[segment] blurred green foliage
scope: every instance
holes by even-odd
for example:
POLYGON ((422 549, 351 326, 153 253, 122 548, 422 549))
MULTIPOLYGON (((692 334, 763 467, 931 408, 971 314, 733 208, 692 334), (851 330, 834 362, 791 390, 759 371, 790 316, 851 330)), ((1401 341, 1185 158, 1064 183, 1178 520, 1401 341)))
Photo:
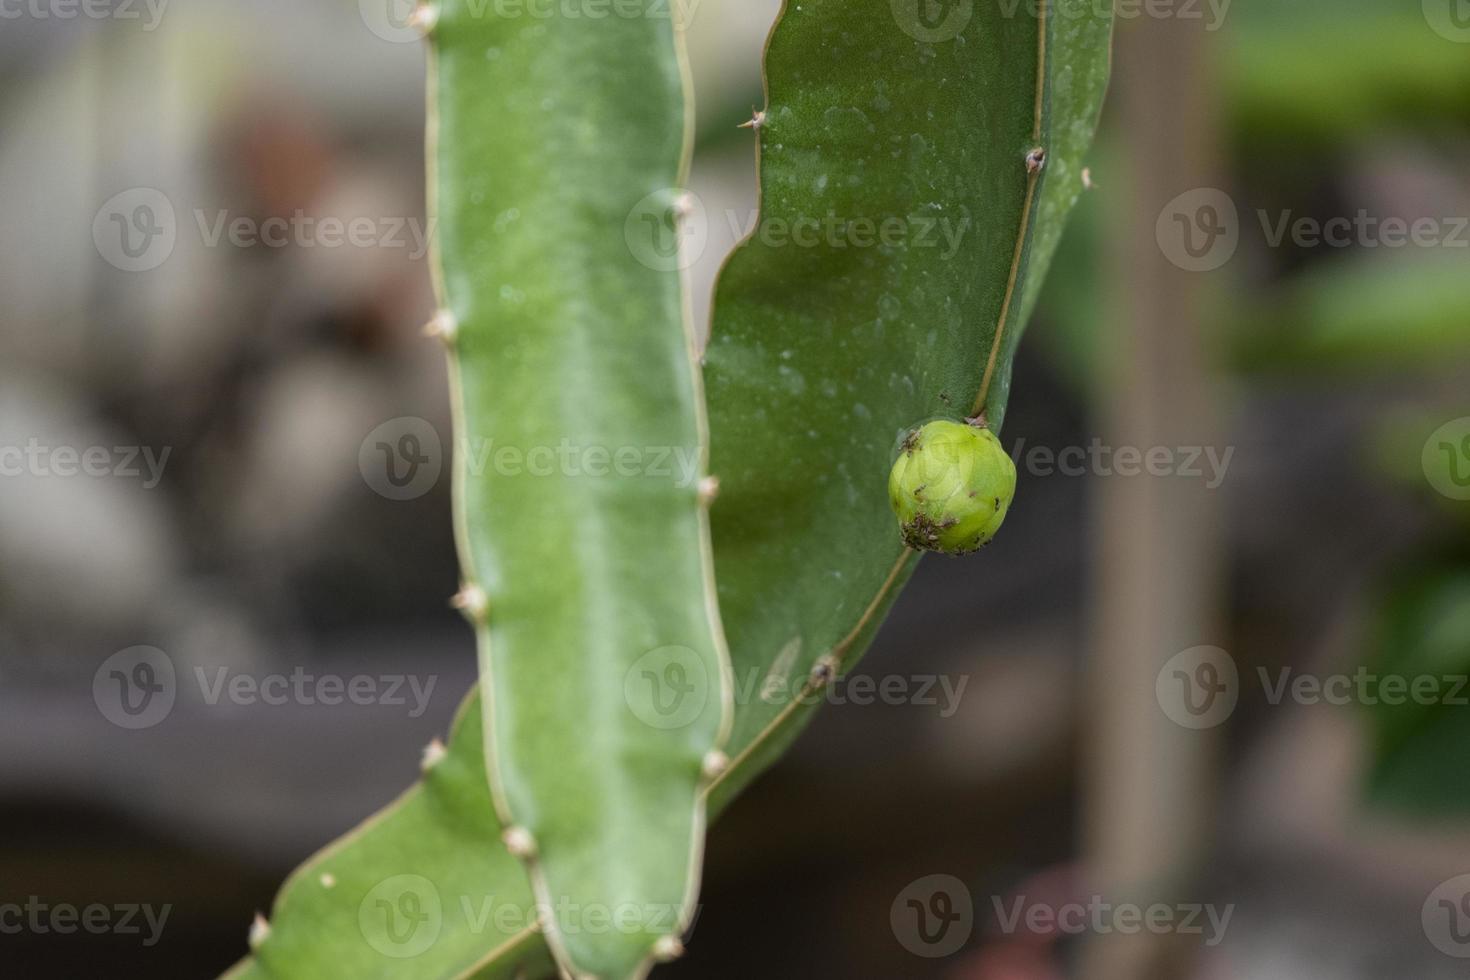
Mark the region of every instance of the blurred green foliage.
POLYGON ((1470 809, 1470 782, 1465 772, 1470 739, 1470 598, 1470 562, 1460 561, 1401 569, 1383 603, 1377 634, 1367 668, 1380 695, 1366 706, 1372 757, 1365 784, 1370 801, 1401 811, 1422 815, 1460 814, 1470 809), (1387 678, 1402 678, 1395 682, 1409 695, 1384 694, 1387 678))
MULTIPOLYGON (((1286 376, 1311 384, 1408 382, 1410 406, 1372 422, 1362 444, 1361 470, 1410 506, 1423 505, 1422 538, 1401 541, 1402 562, 1384 575, 1370 611, 1377 623, 1363 666, 1377 676, 1448 678, 1470 670, 1470 505, 1433 491, 1435 461, 1424 454, 1425 439, 1447 420, 1470 412, 1447 381, 1470 364, 1470 249, 1455 222, 1470 202, 1441 191, 1463 186, 1470 150, 1470 49, 1435 32, 1419 2, 1387 4, 1377 0, 1244 0, 1226 7, 1214 66, 1227 169, 1220 180, 1238 209, 1239 250, 1220 269, 1203 275, 1215 361, 1242 389, 1286 376), (1345 247, 1272 244, 1258 217, 1353 218, 1365 161, 1389 160, 1394 169, 1372 175, 1390 202, 1432 200, 1439 214, 1381 212, 1377 218, 1440 218, 1444 245, 1387 247, 1363 239, 1345 247)), ((1106 129, 1092 163, 1097 192, 1085 196, 1057 253, 1033 336, 1054 373, 1088 403, 1110 376, 1105 362, 1109 291, 1125 257, 1109 252, 1109 234, 1130 205, 1108 189, 1128 163, 1129 147, 1106 129)), ((1470 706, 1455 703, 1443 686, 1435 703, 1372 704, 1365 712, 1371 759, 1365 778, 1368 799, 1406 814, 1470 814, 1470 781, 1463 772, 1470 745, 1470 706)))

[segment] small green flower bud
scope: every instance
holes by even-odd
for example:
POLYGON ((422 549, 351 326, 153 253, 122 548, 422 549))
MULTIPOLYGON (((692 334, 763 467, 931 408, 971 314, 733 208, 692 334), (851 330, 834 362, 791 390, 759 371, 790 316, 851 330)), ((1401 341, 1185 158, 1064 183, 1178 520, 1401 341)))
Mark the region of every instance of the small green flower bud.
POLYGON ((958 555, 972 552, 989 542, 1001 525, 1015 493, 1016 467, 992 432, 981 426, 942 420, 925 424, 906 438, 889 477, 889 498, 899 521, 904 542, 911 548, 958 555))

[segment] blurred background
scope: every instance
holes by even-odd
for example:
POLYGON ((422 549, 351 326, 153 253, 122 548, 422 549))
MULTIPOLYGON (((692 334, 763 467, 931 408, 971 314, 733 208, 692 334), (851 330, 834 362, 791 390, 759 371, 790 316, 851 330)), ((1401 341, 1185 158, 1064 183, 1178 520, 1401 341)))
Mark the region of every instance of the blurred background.
MULTIPOLYGON (((981 559, 925 561, 857 674, 931 684, 930 696, 826 707, 796 748, 714 827, 696 940, 668 977, 940 977, 961 980, 1313 980, 1464 977, 1470 942, 1470 651, 1470 5, 1464 0, 1120 0, 1115 79, 1090 177, 1019 359, 1005 438, 1022 480, 1006 530, 981 559)), ((420 335, 431 309, 422 185, 423 53, 390 0, 159 0, 82 6, 30 0, 0 7, 0 864, 0 903, 148 908, 126 929, 0 929, 7 977, 213 977, 245 952, 247 927, 294 865, 400 793, 474 679, 472 636, 446 602, 457 581, 442 453, 449 427, 442 351, 420 335), (423 453, 409 483, 388 479, 374 446, 411 437, 423 453), (365 693, 334 704, 288 692, 323 676, 365 693)), ((747 117, 762 102, 758 59, 779 0, 702 0, 689 27, 700 115, 694 180, 709 232, 690 274, 699 325, 721 257, 753 221, 756 173, 747 117)))

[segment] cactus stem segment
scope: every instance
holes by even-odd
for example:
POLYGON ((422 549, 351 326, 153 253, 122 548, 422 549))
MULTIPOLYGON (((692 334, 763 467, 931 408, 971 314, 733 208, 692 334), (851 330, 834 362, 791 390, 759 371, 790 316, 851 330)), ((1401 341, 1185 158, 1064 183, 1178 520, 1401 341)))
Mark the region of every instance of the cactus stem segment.
POLYGON ((444 743, 436 736, 423 750, 420 766, 422 771, 427 772, 443 760, 447 754, 447 749, 444 743))
POLYGON ((730 766, 730 759, 723 751, 712 750, 703 757, 701 768, 703 776, 711 780, 719 778, 730 766))
POLYGON ((459 610, 473 623, 477 625, 481 624, 486 620, 488 609, 488 599, 483 589, 476 585, 466 583, 461 589, 451 600, 451 606, 459 610))
POLYGON ((514 856, 523 860, 529 860, 536 856, 537 850, 535 839, 526 828, 518 826, 512 826, 505 829, 502 835, 502 840, 509 852, 514 856))
POLYGON ((248 935, 248 945, 253 950, 258 950, 269 936, 271 930, 268 922, 262 914, 257 913, 252 921, 248 935))
POLYGON ((450 311, 440 309, 423 329, 424 336, 438 338, 447 345, 453 345, 457 331, 457 320, 450 311))
POLYGON ((684 954, 685 948, 679 939, 670 935, 660 937, 655 943, 652 950, 654 959, 660 963, 667 963, 677 959, 684 954))
POLYGON ((1034 175, 1040 172, 1043 168, 1045 164, 1047 155, 1044 147, 1035 147, 1026 156, 1025 161, 1028 174, 1034 175))
POLYGON ((707 476, 700 480, 698 490, 700 503, 706 507, 711 506, 718 496, 720 487, 720 482, 717 476, 707 476))

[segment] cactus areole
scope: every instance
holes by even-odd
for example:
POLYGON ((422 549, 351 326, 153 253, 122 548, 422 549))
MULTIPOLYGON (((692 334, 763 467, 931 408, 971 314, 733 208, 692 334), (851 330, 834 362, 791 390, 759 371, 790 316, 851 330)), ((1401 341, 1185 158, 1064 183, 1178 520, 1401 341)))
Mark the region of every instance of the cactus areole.
POLYGON ((994 434, 981 421, 966 423, 937 419, 910 433, 905 439, 889 476, 889 495, 905 544, 910 548, 958 555, 973 552, 989 542, 1002 524, 1015 493, 1016 468, 994 434))

